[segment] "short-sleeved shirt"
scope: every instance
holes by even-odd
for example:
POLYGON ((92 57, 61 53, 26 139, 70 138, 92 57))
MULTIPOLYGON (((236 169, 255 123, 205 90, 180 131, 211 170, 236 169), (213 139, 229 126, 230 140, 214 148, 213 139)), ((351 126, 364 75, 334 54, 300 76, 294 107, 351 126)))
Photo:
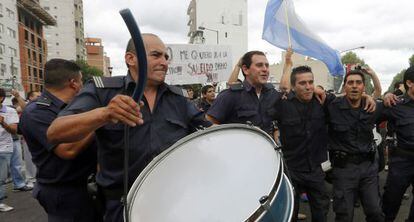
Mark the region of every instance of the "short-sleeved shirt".
MULTIPOLYGON (((0 126, 0 153, 12 153, 13 151, 13 139, 12 134, 11 134, 4 129, 4 128, 0 126)), ((15 109, 2 105, 0 109, 0 114, 4 119, 5 123, 9 124, 16 124, 19 122, 19 118, 15 109)))
POLYGON ((256 126, 260 127, 261 129, 270 134, 273 133, 272 118, 269 112, 269 107, 274 101, 279 99, 280 96, 271 84, 265 84, 262 89, 259 97, 256 93, 256 89, 245 80, 242 85, 238 84, 233 85, 230 89, 226 89, 219 94, 208 111, 207 114, 211 116, 222 124, 235 123, 245 123, 249 122, 256 126))
MULTIPOLYGON (((147 164, 156 156, 182 138, 195 131, 198 126, 208 127, 212 124, 205 120, 203 114, 189 101, 184 96, 180 95, 182 91, 175 87, 163 84, 158 87, 155 105, 151 113, 148 103, 145 97, 143 97, 144 106, 140 108, 144 121, 143 125, 131 128, 129 130, 130 137, 129 152, 130 157, 129 162, 130 186, 147 164)), ((95 131, 98 145, 98 162, 100 166, 100 170, 97 176, 97 182, 102 186, 108 189, 118 189, 122 188, 123 181, 124 143, 124 125, 120 123, 115 124, 107 124, 95 131)), ((89 82, 75 98, 60 114, 62 116, 85 112, 100 107, 106 106, 110 101, 114 97, 118 94, 124 94, 131 95, 135 87, 135 83, 129 74, 126 76, 122 76, 107 78, 103 78, 97 82, 89 82)))
MULTIPOLYGON (((274 119, 277 120, 277 124, 280 132, 280 139, 282 146, 283 155, 289 169, 292 170, 302 172, 309 172, 320 166, 321 163, 327 159, 327 130, 325 108, 314 96, 310 102, 302 102, 297 98, 296 93, 292 91, 287 94, 286 99, 279 100, 271 107, 274 119)), ((332 100, 334 96, 328 93, 327 101, 332 100)))
POLYGON ((338 97, 328 105, 328 111, 329 119, 328 117, 329 131, 329 144, 328 146, 329 150, 343 151, 349 154, 366 154, 373 150, 373 129, 379 120, 381 109, 377 108, 375 112, 369 113, 364 110, 365 100, 362 100, 361 106, 357 108, 352 108, 345 96, 343 97, 338 97))
POLYGON ((45 184, 81 184, 85 185, 87 178, 92 172, 96 171, 96 147, 92 144, 73 159, 66 160, 59 157, 53 152, 57 145, 47 141, 47 129, 58 114, 66 105, 63 101, 53 95, 49 91, 45 90, 37 100, 28 104, 21 115, 21 120, 19 124, 19 130, 23 135, 25 139, 32 156, 32 160, 38 169, 36 177, 38 182, 45 184))
MULTIPOLYGON (((397 105, 389 108, 385 108, 382 114, 388 121, 390 125, 392 125, 395 132, 397 136, 397 144, 399 148, 408 150, 414 152, 414 100, 406 94, 401 97, 401 98, 397 105)), ((380 108, 384 106, 381 103, 380 108)))

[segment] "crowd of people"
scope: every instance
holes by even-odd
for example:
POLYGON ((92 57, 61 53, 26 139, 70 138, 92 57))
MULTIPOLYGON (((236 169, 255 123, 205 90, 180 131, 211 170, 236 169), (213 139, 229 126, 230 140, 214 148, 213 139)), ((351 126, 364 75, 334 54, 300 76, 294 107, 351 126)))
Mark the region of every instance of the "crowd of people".
MULTIPOLYGON (((298 220, 300 195, 305 192, 309 200, 312 221, 326 221, 332 195, 332 208, 335 213, 335 221, 353 221, 355 199, 360 198, 367 221, 395 221, 405 190, 413 184, 414 144, 414 66, 407 69, 401 86, 393 93, 387 93, 381 101, 381 87, 374 71, 368 67, 357 67, 345 74, 342 94, 327 93, 322 87, 314 85, 314 76, 309 66, 292 66, 292 50, 288 50, 279 89, 268 83, 269 75, 269 62, 262 51, 250 51, 243 55, 228 81, 229 87, 218 94, 215 99, 215 85, 206 85, 201 88, 201 98, 194 99, 193 88, 184 89, 164 83, 168 65, 168 54, 163 42, 156 34, 142 34, 147 55, 148 67, 147 80, 142 101, 137 103, 131 97, 136 85, 138 65, 133 40, 128 41, 124 58, 129 71, 125 76, 105 77, 95 77, 83 86, 81 69, 73 62, 61 59, 50 59, 45 66, 44 92, 27 104, 19 95, 14 93, 16 109, 0 105, 0 211, 8 211, 13 209, 1 202, 4 197, 4 185, 9 167, 16 190, 26 191, 32 188, 18 174, 20 165, 12 166, 21 159, 20 140, 15 140, 17 133, 23 136, 37 171, 33 195, 48 214, 48 221, 123 221, 124 142, 129 140, 129 187, 152 159, 180 139, 202 128, 231 123, 249 123, 269 134, 281 147, 287 173, 295 189, 294 221, 298 220), (383 154, 375 143, 373 131, 378 124, 388 121, 388 134, 396 141, 388 153, 388 176, 383 195, 380 194, 378 174, 383 154), (375 91, 372 95, 365 94, 365 79, 367 75, 373 79, 375 91), (333 187, 333 193, 328 192, 325 181, 328 170, 333 187), (125 139, 124 128, 129 125, 129 137, 125 139), (332 169, 321 166, 328 161, 332 164, 332 169), (243 75, 244 81, 236 79, 240 70, 243 75), (98 189, 87 189, 95 181, 98 189), (21 110, 20 122, 17 113, 21 110)), ((414 221, 414 208, 408 216, 407 221, 414 221)), ((0 89, 0 102, 5 98, 5 91, 0 89)))

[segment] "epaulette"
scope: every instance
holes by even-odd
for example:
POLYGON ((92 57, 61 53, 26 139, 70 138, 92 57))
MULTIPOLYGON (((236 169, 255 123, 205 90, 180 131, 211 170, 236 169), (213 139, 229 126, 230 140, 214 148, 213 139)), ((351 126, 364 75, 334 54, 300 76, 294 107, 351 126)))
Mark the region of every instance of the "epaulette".
POLYGON ((244 89, 244 87, 242 83, 233 83, 235 84, 230 84, 229 86, 232 92, 233 91, 239 91, 244 89))
POLYGON ((97 88, 120 88, 124 86, 124 76, 106 77, 97 76, 93 76, 92 79, 94 83, 97 88))
POLYGON ((182 96, 186 95, 184 93, 184 89, 181 88, 176 86, 169 85, 167 86, 170 91, 178 95, 182 96))
POLYGON ((52 101, 51 99, 44 97, 40 97, 36 100, 36 104, 39 105, 45 106, 49 107, 51 105, 52 101))

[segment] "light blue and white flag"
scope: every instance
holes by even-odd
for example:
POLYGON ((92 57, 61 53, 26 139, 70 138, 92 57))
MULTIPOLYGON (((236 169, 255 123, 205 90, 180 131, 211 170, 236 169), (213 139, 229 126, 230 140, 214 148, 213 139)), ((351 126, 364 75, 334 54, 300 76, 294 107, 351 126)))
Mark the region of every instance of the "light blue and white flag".
POLYGON ((266 9, 262 38, 272 44, 278 47, 286 50, 291 42, 292 49, 296 52, 320 60, 325 63, 328 68, 331 75, 343 75, 344 71, 338 51, 331 48, 320 38, 309 30, 301 19, 296 14, 292 0, 269 0, 266 9))

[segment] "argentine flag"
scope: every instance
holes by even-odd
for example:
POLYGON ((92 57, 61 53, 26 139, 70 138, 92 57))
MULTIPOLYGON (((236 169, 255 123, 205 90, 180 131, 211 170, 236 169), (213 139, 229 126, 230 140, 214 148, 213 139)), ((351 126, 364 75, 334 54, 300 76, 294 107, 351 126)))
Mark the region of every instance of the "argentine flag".
POLYGON ((331 48, 320 38, 309 30, 304 23, 296 14, 292 0, 269 0, 266 9, 262 38, 273 45, 286 50, 289 46, 289 42, 291 41, 292 49, 296 52, 320 60, 325 63, 328 68, 330 73, 335 76, 343 75, 344 71, 338 51, 331 48))

